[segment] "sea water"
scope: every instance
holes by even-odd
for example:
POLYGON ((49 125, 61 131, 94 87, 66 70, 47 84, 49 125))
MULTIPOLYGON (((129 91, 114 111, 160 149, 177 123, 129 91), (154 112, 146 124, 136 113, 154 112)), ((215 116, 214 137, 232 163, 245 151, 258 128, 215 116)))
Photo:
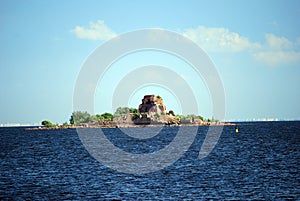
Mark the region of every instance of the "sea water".
MULTIPOLYGON (((294 200, 300 199, 300 122, 293 121, 289 122, 262 122, 238 123, 239 133, 235 132, 235 126, 228 126, 224 127, 221 137, 212 152, 205 158, 199 160, 198 155, 206 135, 208 127, 199 127, 195 140, 185 154, 175 163, 159 171, 139 175, 122 173, 105 166, 93 158, 84 147, 75 129, 49 130, 26 130, 22 128, 0 128, 0 200, 63 200, 67 199, 78 200, 155 200, 159 199, 170 200, 294 200)), ((126 135, 119 129, 103 129, 108 139, 118 147, 125 151, 137 154, 154 152, 163 148, 173 140, 178 130, 178 127, 164 127, 159 134, 149 139, 137 139, 126 135)), ((130 132, 136 132, 131 127, 130 132)))

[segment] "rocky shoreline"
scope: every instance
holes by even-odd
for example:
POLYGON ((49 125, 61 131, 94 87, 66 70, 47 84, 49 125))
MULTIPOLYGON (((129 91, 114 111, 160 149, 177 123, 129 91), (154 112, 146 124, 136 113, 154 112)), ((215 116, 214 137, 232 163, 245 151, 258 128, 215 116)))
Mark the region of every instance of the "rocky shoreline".
POLYGON ((139 125, 126 123, 124 124, 117 124, 113 122, 110 123, 101 125, 79 125, 77 126, 73 125, 63 126, 63 125, 52 127, 46 127, 42 126, 36 127, 25 128, 25 130, 50 130, 69 129, 79 129, 94 128, 92 129, 99 128, 134 128, 153 127, 172 127, 191 126, 195 126, 199 127, 208 126, 235 126, 236 124, 228 122, 204 122, 200 124, 196 123, 185 123, 177 125, 168 125, 160 123, 153 123, 146 125, 139 125))

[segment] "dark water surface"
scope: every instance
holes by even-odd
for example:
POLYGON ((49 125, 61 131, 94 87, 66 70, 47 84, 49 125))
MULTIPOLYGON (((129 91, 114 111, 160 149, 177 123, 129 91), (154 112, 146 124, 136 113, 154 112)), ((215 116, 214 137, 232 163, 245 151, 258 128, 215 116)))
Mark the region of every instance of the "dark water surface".
MULTIPOLYGON (((199 127, 197 136, 192 145, 185 155, 174 164, 156 172, 142 175, 136 175, 121 173, 104 166, 88 154, 80 140, 75 129, 57 130, 24 130, 24 128, 0 128, 0 200, 63 200, 67 199, 78 200, 155 200, 159 199, 176 200, 300 200, 300 122, 259 122, 239 124, 239 134, 235 133, 234 127, 225 127, 217 145, 213 151, 205 159, 199 159, 198 154, 206 134, 207 127, 199 127)), ((177 129, 173 127, 165 127, 160 134, 148 140, 140 140, 124 136, 119 129, 106 129, 105 132, 108 138, 117 146, 133 153, 148 153, 156 151, 167 145, 174 137, 177 129)))

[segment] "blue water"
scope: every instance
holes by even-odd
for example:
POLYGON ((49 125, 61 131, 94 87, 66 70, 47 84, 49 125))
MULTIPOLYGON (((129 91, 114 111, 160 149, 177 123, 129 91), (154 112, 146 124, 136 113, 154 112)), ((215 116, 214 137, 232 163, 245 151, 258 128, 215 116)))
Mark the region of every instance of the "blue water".
MULTIPOLYGON (((63 200, 67 199, 78 200, 155 200, 159 199, 174 200, 300 200, 300 122, 259 122, 239 124, 239 133, 235 133, 234 126, 225 127, 221 136, 214 150, 205 159, 199 159, 198 154, 208 127, 199 127, 198 132, 193 144, 183 157, 173 164, 157 172, 139 175, 121 173, 106 167, 90 156, 80 141, 75 129, 57 130, 24 130, 24 128, 0 128, 0 200, 63 200)), ((141 140, 122 135, 120 129, 105 129, 106 136, 120 148, 135 153, 152 152, 160 149, 167 145, 175 136, 177 127, 165 127, 159 135, 147 140, 141 140)))

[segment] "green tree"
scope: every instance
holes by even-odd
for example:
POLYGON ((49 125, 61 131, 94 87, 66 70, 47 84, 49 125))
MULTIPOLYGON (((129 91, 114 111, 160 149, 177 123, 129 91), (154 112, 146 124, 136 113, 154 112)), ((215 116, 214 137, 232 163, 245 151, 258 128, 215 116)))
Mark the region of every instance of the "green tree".
POLYGON ((204 117, 203 117, 200 115, 199 115, 196 117, 202 121, 204 121, 204 117))
POLYGON ((95 115, 95 118, 98 120, 113 120, 113 116, 114 117, 111 113, 104 112, 106 113, 100 114, 102 115, 99 114, 95 115))
POLYGON ((130 113, 138 114, 139 113, 138 109, 134 108, 124 107, 118 107, 115 112, 114 115, 115 117, 119 117, 127 114, 130 113))
POLYGON ((118 107, 115 112, 114 115, 114 116, 118 117, 128 114, 130 110, 128 107, 118 107))
POLYGON ((102 117, 107 120, 112 120, 113 119, 113 115, 110 113, 104 112, 106 113, 101 114, 102 117))
POLYGON ((95 116, 97 120, 103 120, 104 118, 102 115, 98 114, 95 115, 95 116))
POLYGON ((129 108, 129 112, 131 113, 138 114, 139 113, 138 109, 134 108, 129 108))
POLYGON ((56 126, 56 125, 52 123, 48 120, 43 120, 41 123, 42 125, 49 128, 52 127, 56 126))
POLYGON ((89 113, 85 111, 85 112, 80 111, 77 111, 73 112, 70 118, 70 124, 73 125, 78 125, 82 123, 86 123, 90 122, 93 118, 89 113))

